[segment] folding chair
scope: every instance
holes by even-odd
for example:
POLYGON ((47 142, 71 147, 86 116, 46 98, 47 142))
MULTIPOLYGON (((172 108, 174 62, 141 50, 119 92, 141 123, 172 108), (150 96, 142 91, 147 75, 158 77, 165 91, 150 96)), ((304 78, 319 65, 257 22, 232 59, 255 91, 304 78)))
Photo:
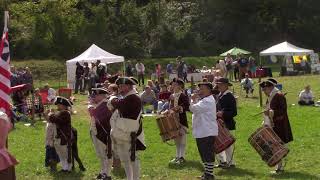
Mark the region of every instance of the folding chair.
POLYGON ((68 88, 61 88, 57 90, 59 91, 58 92, 59 96, 66 97, 64 98, 70 99, 70 98, 72 95, 72 89, 68 88))

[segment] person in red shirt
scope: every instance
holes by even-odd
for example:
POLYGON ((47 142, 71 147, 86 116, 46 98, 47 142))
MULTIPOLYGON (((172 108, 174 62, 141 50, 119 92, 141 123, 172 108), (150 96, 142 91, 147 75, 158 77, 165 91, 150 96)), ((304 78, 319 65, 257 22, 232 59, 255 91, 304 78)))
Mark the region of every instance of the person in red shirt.
POLYGON ((168 109, 169 107, 169 99, 171 95, 171 93, 168 89, 166 84, 162 84, 161 86, 160 84, 160 90, 158 102, 158 113, 159 113, 168 109))

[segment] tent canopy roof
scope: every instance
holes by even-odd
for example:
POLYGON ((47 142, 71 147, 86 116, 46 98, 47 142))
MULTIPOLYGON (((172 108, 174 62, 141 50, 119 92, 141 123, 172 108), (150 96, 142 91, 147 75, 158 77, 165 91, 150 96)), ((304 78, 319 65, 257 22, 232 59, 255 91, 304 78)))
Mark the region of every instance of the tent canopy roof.
POLYGON ((245 50, 235 47, 219 55, 222 56, 227 56, 227 54, 229 54, 235 56, 239 54, 251 54, 251 52, 245 50))
POLYGON ((94 44, 92 44, 88 49, 78 56, 72 59, 67 61, 67 63, 73 63, 71 64, 78 62, 90 62, 96 60, 101 60, 102 63, 110 64, 111 63, 123 62, 124 61, 124 57, 122 56, 118 56, 110 53, 102 49, 96 45, 94 44))
POLYGON ((286 41, 279 44, 273 46, 265 50, 260 52, 260 56, 277 55, 289 55, 287 56, 301 55, 312 54, 313 52, 313 50, 306 49, 295 46, 291 44, 286 41))

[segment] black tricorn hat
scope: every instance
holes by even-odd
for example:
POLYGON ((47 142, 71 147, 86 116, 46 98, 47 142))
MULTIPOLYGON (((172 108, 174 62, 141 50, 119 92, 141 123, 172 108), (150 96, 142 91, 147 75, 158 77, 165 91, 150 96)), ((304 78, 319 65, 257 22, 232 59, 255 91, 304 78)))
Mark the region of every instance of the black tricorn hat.
POLYGON ((98 87, 100 88, 92 88, 92 89, 94 95, 104 94, 108 94, 108 90, 102 87, 98 87))
POLYGON ((123 84, 133 85, 137 85, 138 84, 138 80, 133 77, 118 77, 118 78, 115 83, 118 85, 123 84))
POLYGON ((211 90, 213 90, 213 85, 209 82, 203 82, 201 83, 200 84, 199 82, 198 87, 202 86, 206 86, 211 90))
POLYGON ((230 83, 228 78, 224 78, 222 77, 218 79, 215 81, 215 84, 228 84, 228 86, 232 86, 232 84, 230 83))
POLYGON ((178 78, 175 78, 172 80, 171 85, 173 81, 174 82, 177 83, 180 87, 184 88, 184 81, 183 80, 178 78))
POLYGON ((262 82, 259 84, 261 88, 274 86, 278 83, 277 82, 275 79, 271 78, 267 79, 267 80, 262 82))
POLYGON ((61 96, 57 96, 55 100, 55 104, 54 102, 55 105, 60 104, 64 105, 68 107, 70 107, 74 104, 66 98, 61 96))

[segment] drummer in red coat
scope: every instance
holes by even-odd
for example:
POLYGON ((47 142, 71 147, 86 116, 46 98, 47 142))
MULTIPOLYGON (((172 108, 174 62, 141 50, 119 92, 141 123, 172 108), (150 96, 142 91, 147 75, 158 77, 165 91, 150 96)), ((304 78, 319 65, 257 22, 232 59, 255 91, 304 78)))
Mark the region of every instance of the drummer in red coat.
MULTIPOLYGON (((288 118, 287 109, 287 104, 285 96, 274 86, 277 84, 277 81, 271 78, 259 84, 261 85, 260 86, 268 98, 267 99, 266 105, 266 109, 264 113, 264 125, 271 126, 275 132, 286 145, 288 143, 294 140, 292 135, 290 123, 288 118)), ((277 166, 276 164, 276 170, 272 172, 274 173, 280 173, 284 171, 284 166, 285 164, 281 161, 277 166)))
POLYGON ((184 93, 184 82, 180 79, 174 79, 172 83, 174 90, 174 92, 171 97, 170 104, 170 109, 178 113, 179 117, 179 121, 182 126, 181 134, 182 135, 174 139, 175 140, 176 148, 176 157, 170 161, 170 163, 177 164, 183 164, 185 161, 186 138, 187 128, 188 130, 188 125, 186 111, 189 111, 189 105, 190 105, 188 96, 184 93))
POLYGON ((55 104, 57 105, 58 111, 56 112, 50 112, 48 115, 49 121, 56 124, 56 130, 57 134, 56 134, 54 142, 54 146, 56 150, 59 157, 62 168, 61 172, 63 172, 67 173, 71 171, 72 164, 71 163, 72 149, 71 151, 72 139, 71 114, 68 108, 72 106, 72 102, 71 102, 67 99, 63 97, 58 96, 56 99, 55 104))

